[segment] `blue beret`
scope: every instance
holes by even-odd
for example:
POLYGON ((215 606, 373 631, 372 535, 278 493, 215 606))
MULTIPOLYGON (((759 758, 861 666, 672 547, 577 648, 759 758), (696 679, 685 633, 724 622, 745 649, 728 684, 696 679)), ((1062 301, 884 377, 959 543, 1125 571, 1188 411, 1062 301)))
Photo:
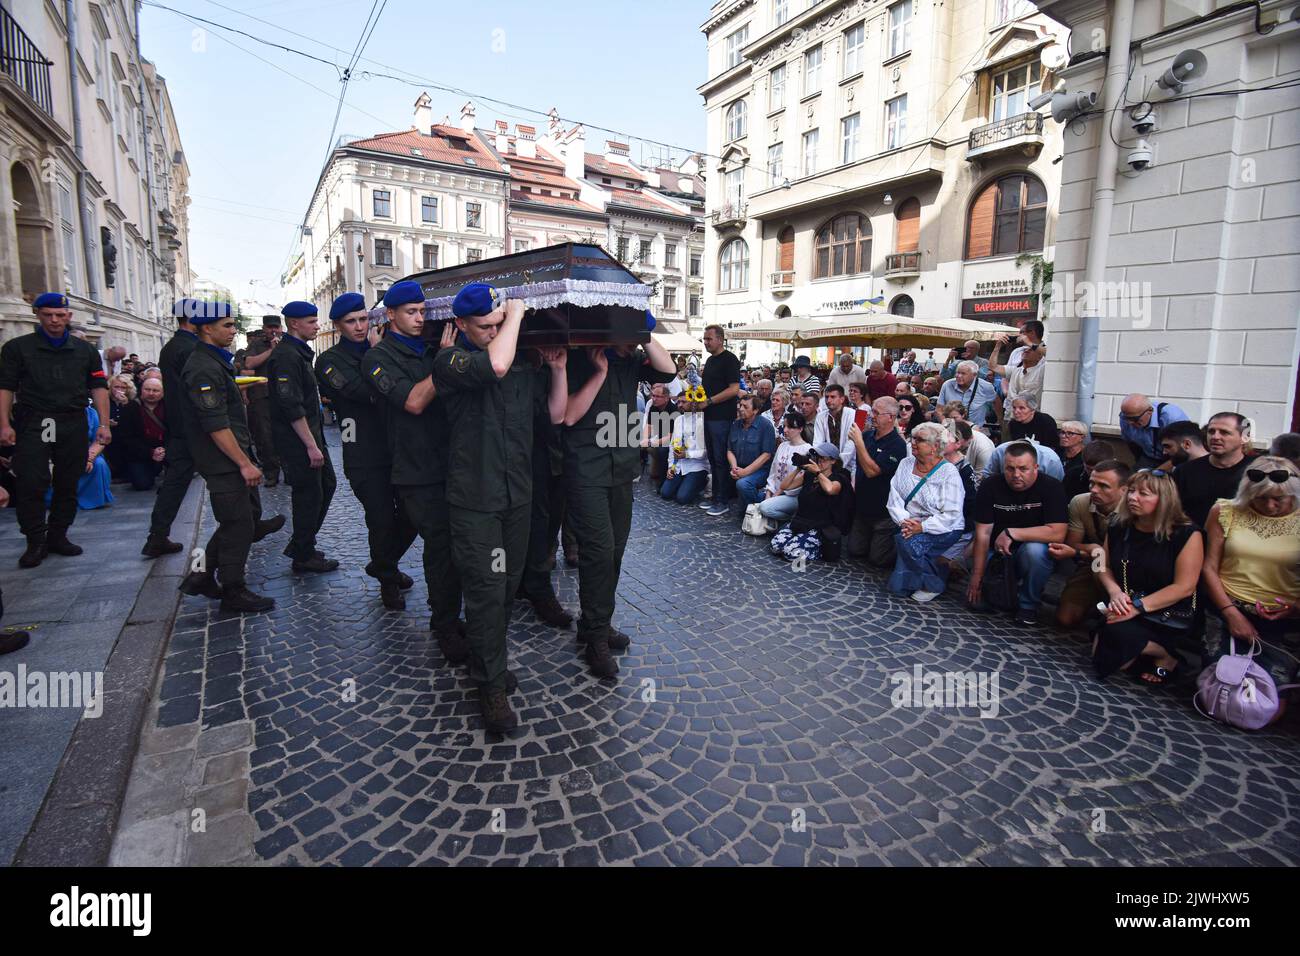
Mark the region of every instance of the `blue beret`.
POLYGON ((330 309, 329 315, 330 319, 336 321, 353 312, 365 310, 365 299, 360 293, 350 292, 341 295, 335 299, 330 309))
POLYGON ((53 292, 46 292, 37 297, 33 303, 33 309, 51 308, 62 309, 69 307, 69 303, 65 294, 53 292))
POLYGON ((281 311, 282 315, 287 318, 303 318, 315 316, 319 313, 314 304, 302 301, 293 301, 286 304, 281 311))
POLYGON ((205 325, 231 316, 231 307, 229 303, 218 301, 187 300, 192 304, 192 316, 188 319, 192 325, 205 325))
POLYGON ((416 303, 422 304, 426 301, 422 287, 414 281, 407 280, 398 282, 389 288, 383 299, 384 306, 388 308, 396 308, 404 305, 416 303))
POLYGON ((483 283, 471 283, 463 288, 454 299, 452 307, 454 315, 458 317, 474 317, 487 315, 502 305, 502 300, 499 292, 491 286, 483 283))

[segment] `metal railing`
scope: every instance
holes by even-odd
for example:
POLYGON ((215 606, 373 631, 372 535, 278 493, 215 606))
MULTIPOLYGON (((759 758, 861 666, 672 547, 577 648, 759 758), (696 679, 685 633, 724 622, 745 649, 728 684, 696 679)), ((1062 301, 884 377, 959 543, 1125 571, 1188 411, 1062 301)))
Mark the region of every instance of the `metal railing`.
POLYGON ((972 130, 969 137, 968 149, 973 150, 995 145, 1001 142, 1029 135, 1042 135, 1045 115, 1035 112, 1026 112, 972 130))
POLYGON ((887 254, 885 264, 885 275, 891 275, 909 273, 920 273, 920 252, 906 252, 904 253, 887 254))
POLYGON ((722 222, 745 221, 747 214, 747 203, 742 202, 728 202, 712 213, 712 222, 716 224, 722 222))
POLYGON ((51 61, 47 59, 25 33, 10 13, 0 7, 0 71, 7 75, 49 116, 54 116, 50 76, 51 61))
POLYGON ((787 289, 792 287, 794 283, 794 270, 782 270, 771 273, 770 286, 775 289, 787 289))

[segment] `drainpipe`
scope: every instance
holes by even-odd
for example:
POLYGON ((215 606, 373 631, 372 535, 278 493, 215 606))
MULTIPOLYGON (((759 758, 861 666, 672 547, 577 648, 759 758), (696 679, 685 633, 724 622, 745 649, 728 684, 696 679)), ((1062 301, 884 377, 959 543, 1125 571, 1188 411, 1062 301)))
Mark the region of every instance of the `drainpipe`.
MULTIPOLYGON (((1100 133, 1094 184, 1093 210, 1084 277, 1088 308, 1080 311, 1080 346, 1076 401, 1076 417, 1091 429, 1093 421, 1100 321, 1104 298, 1100 293, 1104 286, 1120 149, 1104 128, 1100 133)), ((1107 70, 1104 82, 1104 102, 1100 122, 1109 124, 1121 106, 1129 70, 1134 0, 1116 0, 1112 14, 1107 70)))
MULTIPOLYGON (((88 298, 96 304, 99 300, 98 273, 96 267, 96 238, 92 234, 86 198, 85 178, 87 174, 84 151, 79 92, 80 83, 76 68, 77 44, 77 24, 75 0, 64 0, 65 19, 67 31, 68 68, 70 89, 74 151, 79 163, 76 179, 77 198, 85 258, 88 298)), ((99 319, 98 308, 92 308, 92 314, 96 323, 99 319)))

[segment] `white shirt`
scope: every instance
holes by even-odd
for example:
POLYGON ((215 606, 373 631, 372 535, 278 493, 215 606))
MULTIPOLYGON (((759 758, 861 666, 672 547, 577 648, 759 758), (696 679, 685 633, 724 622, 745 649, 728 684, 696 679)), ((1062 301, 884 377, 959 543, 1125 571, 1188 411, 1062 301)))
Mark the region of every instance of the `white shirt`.
MULTIPOLYGON (((793 443, 786 441, 778 446, 770 470, 766 489, 772 498, 783 493, 781 487, 785 479, 796 470, 791 459, 794 454, 807 454, 811 446, 806 443, 793 443)), ((793 494, 797 494, 798 488, 793 494)))
POLYGON ((973 429, 972 441, 966 452, 966 459, 970 464, 974 473, 974 479, 977 485, 985 468, 991 459, 995 450, 995 446, 991 438, 977 428, 973 429))
POLYGON ((942 534, 952 531, 961 531, 964 527, 963 509, 965 493, 957 466, 944 460, 906 506, 903 502, 924 476, 914 474, 916 459, 909 455, 900 464, 891 482, 887 508, 890 518, 899 526, 907 518, 920 519, 923 533, 942 534))
MULTIPOLYGON (((854 423, 854 412, 847 404, 840 412, 839 441, 840 458, 845 468, 853 475, 856 471, 856 448, 849 436, 849 427, 854 423)), ((830 410, 823 407, 818 413, 814 423, 814 444, 831 441, 829 428, 830 410)))
POLYGON ((1032 398, 1036 410, 1041 409, 1046 365, 1046 359, 1040 359, 1039 363, 1031 369, 1023 365, 1019 365, 1012 369, 1006 381, 1006 398, 1004 404, 1004 410, 1009 416, 1012 402, 1015 398, 1023 396, 1032 398))
POLYGON ((681 394, 684 390, 686 386, 684 380, 678 376, 673 378, 671 382, 667 383, 666 387, 670 396, 674 398, 681 394))
POLYGON ((674 469, 674 474, 686 474, 705 470, 709 467, 705 442, 705 430, 702 412, 692 412, 679 415, 673 425, 672 444, 685 446, 685 455, 679 458, 676 449, 670 446, 669 459, 669 467, 674 469))
POLYGON ((860 366, 854 365, 848 373, 843 372, 838 362, 835 367, 829 374, 827 380, 827 385, 838 385, 842 387, 847 395, 848 388, 851 383, 857 383, 865 385, 868 379, 865 370, 860 366))

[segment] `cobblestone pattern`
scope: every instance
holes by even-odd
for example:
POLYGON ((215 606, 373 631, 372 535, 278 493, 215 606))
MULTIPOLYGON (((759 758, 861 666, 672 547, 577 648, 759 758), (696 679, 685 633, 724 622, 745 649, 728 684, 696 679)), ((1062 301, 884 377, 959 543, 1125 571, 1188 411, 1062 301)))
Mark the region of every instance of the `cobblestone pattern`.
MULTIPOLYGON (((660 501, 639 484, 634 525, 625 563, 616 623, 634 638, 616 679, 595 681, 578 658, 573 633, 547 628, 516 602, 510 660, 521 682, 513 701, 523 725, 507 739, 486 739, 465 670, 448 668, 427 633, 417 545, 403 565, 417 580, 405 614, 383 612, 374 582, 355 569, 317 577, 293 577, 280 534, 255 546, 249 585, 278 599, 274 613, 242 619, 223 615, 203 599, 185 598, 161 684, 157 726, 215 728, 252 722, 247 799, 257 859, 277 863, 379 865, 783 864, 787 865, 1294 864, 1300 861, 1300 793, 1294 716, 1275 731, 1243 735, 1197 716, 1184 690, 1153 689, 1128 679, 1094 680, 1082 642, 1049 628, 1034 630, 965 610, 951 594, 925 606, 887 594, 883 576, 851 561, 798 573, 725 521, 660 501), (927 671, 997 673, 1001 710, 985 719, 973 709, 895 708, 890 678, 919 664, 927 671)), ((319 546, 349 570, 366 561, 359 508, 342 481, 319 546)), ((554 578, 562 601, 576 609, 576 572, 560 569, 554 578)), ((268 513, 288 510, 288 491, 265 492, 268 513)))

